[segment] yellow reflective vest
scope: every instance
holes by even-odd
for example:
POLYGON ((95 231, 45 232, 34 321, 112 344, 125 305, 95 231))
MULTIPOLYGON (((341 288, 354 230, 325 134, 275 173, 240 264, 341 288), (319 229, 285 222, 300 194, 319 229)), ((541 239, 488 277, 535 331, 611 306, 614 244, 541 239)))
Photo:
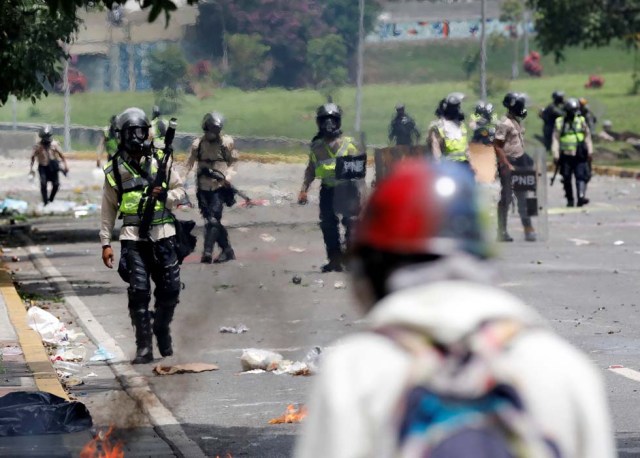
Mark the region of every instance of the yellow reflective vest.
MULTIPOLYGON (((143 177, 118 154, 114 157, 118 167, 117 173, 113 170, 116 166, 113 159, 106 163, 104 167, 104 172, 109 185, 115 189, 119 197, 119 206, 120 216, 123 220, 123 226, 139 226, 142 213, 144 206, 142 203, 145 198, 147 191, 158 170, 155 161, 151 160, 141 164, 141 168, 146 168, 147 178, 143 177)), ((158 225, 168 223, 172 223, 174 219, 170 211, 165 208, 164 202, 156 200, 154 208, 154 215, 151 225, 158 225)), ((166 181, 161 187, 167 188, 166 181)))
POLYGON ((576 151, 578 143, 585 141, 586 126, 587 124, 584 116, 575 116, 572 123, 566 122, 564 117, 560 117, 556 119, 556 128, 559 134, 560 151, 576 151))
POLYGON ((467 161, 466 153, 468 149, 467 129, 465 124, 460 124, 461 134, 461 138, 457 139, 448 138, 445 134, 444 127, 438 124, 437 129, 438 133, 444 142, 444 146, 443 157, 448 160, 455 161, 467 161))
POLYGON ((341 146, 335 154, 328 145, 324 144, 328 157, 319 161, 312 149, 311 155, 311 159, 315 165, 315 177, 321 179, 324 186, 335 186, 337 180, 335 175, 336 163, 336 158, 339 157, 358 154, 358 149, 351 137, 343 137, 341 146))

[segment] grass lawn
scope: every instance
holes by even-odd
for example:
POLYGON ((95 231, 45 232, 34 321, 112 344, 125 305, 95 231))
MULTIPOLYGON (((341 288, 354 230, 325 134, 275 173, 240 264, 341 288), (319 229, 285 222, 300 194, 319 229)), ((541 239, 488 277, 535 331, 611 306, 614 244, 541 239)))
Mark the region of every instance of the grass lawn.
MULTIPOLYGON (((311 90, 287 91, 273 88, 246 93, 232 87, 219 90, 208 100, 199 100, 192 96, 186 96, 184 105, 178 114, 179 130, 185 132, 199 132, 202 115, 209 110, 220 110, 227 118, 226 131, 233 135, 310 139, 315 132, 314 111, 324 100, 318 92, 311 90)), ((530 96, 529 116, 526 122, 528 140, 541 131, 541 124, 536 111, 548 104, 552 90, 561 89, 571 96, 586 96, 599 120, 611 119, 615 130, 640 131, 640 96, 629 96, 628 91, 631 85, 631 72, 602 73, 606 80, 604 88, 597 90, 587 90, 583 88, 588 73, 517 80, 511 83, 511 89, 525 92, 530 96)), ((385 144, 388 126, 395 104, 400 101, 406 103, 408 112, 416 119, 421 130, 425 131, 432 118, 437 102, 449 92, 460 91, 468 95, 463 107, 468 114, 477 100, 466 81, 422 84, 386 84, 366 85, 364 91, 362 123, 368 143, 385 144)), ((153 93, 136 92, 132 93, 94 93, 76 94, 71 97, 73 125, 104 126, 110 115, 130 106, 138 106, 149 111, 153 103, 153 93)), ((34 105, 29 102, 18 102, 17 117, 20 122, 46 123, 62 124, 63 120, 63 100, 61 96, 52 95, 34 105)), ((334 98, 342 107, 345 113, 343 123, 345 132, 351 132, 354 123, 355 88, 345 86, 334 98)), ((11 104, 0 108, 0 121, 10 122, 12 118, 11 104)), ((492 98, 499 114, 504 113, 501 94, 492 98)))

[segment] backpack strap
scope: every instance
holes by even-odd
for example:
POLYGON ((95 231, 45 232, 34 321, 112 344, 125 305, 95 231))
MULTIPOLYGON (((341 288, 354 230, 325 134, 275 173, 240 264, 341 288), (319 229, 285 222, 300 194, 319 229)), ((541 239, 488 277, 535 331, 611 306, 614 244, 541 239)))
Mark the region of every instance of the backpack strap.
POLYGON ((113 170, 114 179, 116 183, 118 202, 118 209, 122 202, 123 190, 122 179, 119 168, 119 164, 121 156, 119 149, 112 158, 113 170))

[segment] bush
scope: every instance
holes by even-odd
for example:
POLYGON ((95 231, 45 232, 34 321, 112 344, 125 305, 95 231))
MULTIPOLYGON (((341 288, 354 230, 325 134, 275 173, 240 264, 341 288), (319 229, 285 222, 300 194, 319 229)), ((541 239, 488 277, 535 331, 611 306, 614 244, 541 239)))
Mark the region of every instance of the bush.
POLYGON ((265 86, 273 70, 273 63, 271 59, 267 57, 270 47, 262 44, 260 36, 257 34, 248 35, 242 34, 235 34, 227 37, 229 60, 229 82, 233 85, 245 89, 253 89, 265 86))
POLYGON ((147 70, 149 74, 151 87, 155 91, 160 91, 167 88, 177 91, 185 82, 188 66, 187 62, 180 48, 176 45, 170 45, 163 49, 157 49, 150 53, 147 70))
MULTIPOLYGON (((487 97, 498 97, 504 95, 509 89, 510 85, 510 81, 492 74, 487 74, 486 80, 487 97)), ((470 88, 476 96, 480 97, 481 95, 480 75, 475 75, 470 82, 470 88)))
POLYGON ((155 103, 159 108, 161 113, 166 114, 173 114, 177 113, 182 105, 184 97, 182 91, 183 90, 166 87, 162 89, 154 92, 155 98, 155 103))

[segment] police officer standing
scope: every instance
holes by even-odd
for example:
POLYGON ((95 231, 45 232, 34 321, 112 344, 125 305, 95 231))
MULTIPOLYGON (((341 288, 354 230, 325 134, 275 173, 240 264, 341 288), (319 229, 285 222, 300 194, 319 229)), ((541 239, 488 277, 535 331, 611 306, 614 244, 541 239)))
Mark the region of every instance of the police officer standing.
POLYGON ((406 113, 404 104, 398 104, 396 107, 396 113, 391 122, 389 129, 389 133, 388 137, 390 142, 394 142, 398 146, 402 145, 411 146, 418 143, 420 137, 420 133, 413 118, 406 113))
MULTIPOLYGON (((498 241, 505 242, 512 242, 513 238, 507 232, 508 211, 514 194, 511 179, 513 170, 528 170, 533 169, 534 163, 533 159, 525 153, 524 134, 525 130, 521 123, 527 117, 526 100, 523 94, 510 92, 506 94, 503 100, 503 106, 508 109, 506 116, 501 119, 496 129, 494 147, 498 161, 498 169, 501 186, 501 192, 498 204, 498 241)), ((536 234, 527 211, 525 190, 515 192, 518 211, 524 229, 525 241, 536 241, 536 234)))
POLYGON ((340 239, 339 222, 339 214, 345 231, 345 245, 349 245, 352 229, 360 210, 360 194, 357 183, 351 180, 343 180, 336 176, 336 165, 339 158, 358 155, 358 150, 352 138, 342 135, 341 127, 342 109, 334 103, 328 103, 319 107, 316 112, 316 121, 318 132, 311 142, 308 164, 305 170, 302 188, 299 194, 298 203, 304 206, 308 201, 308 191, 311 184, 316 178, 321 180, 319 199, 320 213, 320 225, 326 250, 328 261, 322 268, 322 272, 341 272, 343 268, 343 247, 340 239))
POLYGON ((229 204, 228 196, 234 197, 229 183, 235 172, 234 164, 238 161, 238 155, 234 147, 233 137, 222 133, 224 118, 220 113, 211 112, 204 115, 202 122, 203 136, 193 142, 186 167, 187 173, 191 170, 197 161, 196 179, 198 204, 201 214, 205 221, 203 254, 201 258, 202 263, 222 263, 235 259, 235 254, 230 244, 227 231, 221 222, 224 204, 229 204), (221 249, 220 254, 214 258, 212 253, 216 242, 221 249))
POLYGON ((469 127, 473 130, 472 142, 488 144, 492 144, 496 126, 498 120, 497 116, 494 112, 493 104, 481 101, 476 104, 474 112, 470 117, 469 127))
POLYGON ((552 94, 552 102, 544 110, 539 113, 539 117, 543 120, 543 135, 544 145, 548 153, 551 149, 552 137, 556 119, 564 115, 564 92, 560 91, 554 91, 552 94))
POLYGON ((66 175, 68 172, 68 165, 65 157, 58 142, 54 140, 51 126, 47 125, 39 130, 39 134, 40 141, 34 146, 30 164, 30 175, 34 175, 33 167, 36 160, 38 161, 38 171, 40 182, 41 196, 44 206, 53 201, 59 188, 59 172, 61 171, 66 175), (52 183, 51 192, 48 194, 48 183, 52 183), (62 161, 62 169, 61 169, 59 161, 62 161))
POLYGON ((576 182, 577 206, 580 207, 589 203, 589 199, 585 198, 587 185, 590 178, 591 172, 590 168, 593 148, 590 129, 586 120, 580 113, 580 102, 574 98, 569 98, 565 105, 565 116, 561 117, 556 120, 555 128, 553 133, 552 150, 555 165, 559 165, 568 207, 573 207, 575 204, 572 181, 572 176, 575 175, 576 182))
POLYGON ((430 127, 427 142, 429 148, 434 159, 437 161, 444 159, 461 163, 469 166, 468 157, 468 147, 467 128, 464 122, 464 114, 462 111, 461 106, 463 94, 454 93, 449 95, 441 101, 436 113, 442 116, 432 123, 430 127))
POLYGON ((144 112, 138 108, 129 108, 117 117, 120 136, 118 151, 104 167, 105 177, 101 212, 102 220, 100 234, 103 263, 109 268, 113 268, 114 254, 111 244, 112 232, 118 212, 123 222, 120 233, 121 253, 118 271, 122 279, 129 284, 128 293, 128 308, 135 331, 136 345, 136 355, 131 364, 143 364, 153 361, 152 332, 156 337, 157 345, 161 356, 171 356, 173 352, 170 325, 178 302, 181 287, 180 268, 176 251, 175 228, 174 218, 170 211, 186 195, 181 178, 169 162, 167 166, 167 180, 160 186, 152 187, 149 197, 149 187, 153 186, 160 162, 154 156, 149 140, 150 124, 144 112), (156 199, 148 238, 141 238, 139 229, 145 203, 150 196, 156 199), (151 279, 155 283, 155 311, 152 317, 149 307, 151 296, 151 279))

